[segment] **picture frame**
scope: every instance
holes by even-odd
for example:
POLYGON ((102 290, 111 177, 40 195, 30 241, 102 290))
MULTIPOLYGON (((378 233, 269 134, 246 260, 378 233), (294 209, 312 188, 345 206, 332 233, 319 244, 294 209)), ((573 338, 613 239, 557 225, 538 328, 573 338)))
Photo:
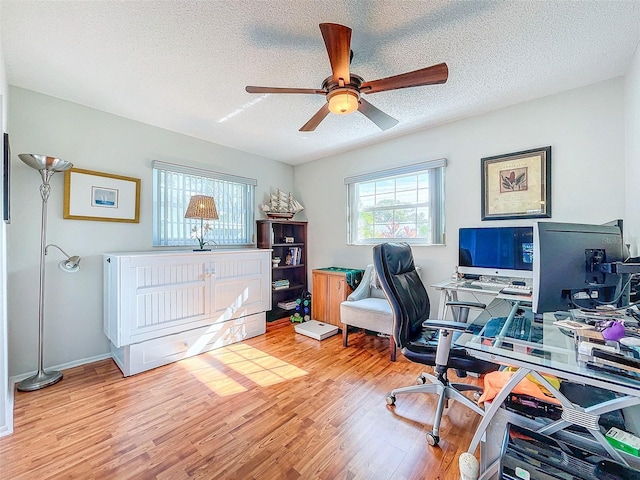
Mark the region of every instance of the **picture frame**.
POLYGON ((495 220, 541 218, 551 218, 551 146, 547 146, 528 150, 489 157, 481 158, 481 220, 495 220))
POLYGON ((63 219, 120 222, 139 223, 140 199, 140 188, 141 180, 137 178, 76 168, 65 170, 64 183, 63 219))
POLYGON ((4 132, 3 137, 3 219, 5 223, 10 224, 11 220, 10 211, 10 191, 11 157, 9 138, 9 134, 4 132))

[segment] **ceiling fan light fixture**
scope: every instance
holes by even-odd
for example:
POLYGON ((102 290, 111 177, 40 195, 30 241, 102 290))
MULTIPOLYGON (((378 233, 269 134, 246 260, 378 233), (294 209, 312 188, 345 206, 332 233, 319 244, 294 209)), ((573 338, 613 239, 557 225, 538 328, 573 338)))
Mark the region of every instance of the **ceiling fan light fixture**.
POLYGON ((339 88, 329 93, 328 96, 329 111, 335 114, 339 114, 339 115, 352 113, 358 109, 359 103, 359 95, 357 91, 347 88, 339 88))

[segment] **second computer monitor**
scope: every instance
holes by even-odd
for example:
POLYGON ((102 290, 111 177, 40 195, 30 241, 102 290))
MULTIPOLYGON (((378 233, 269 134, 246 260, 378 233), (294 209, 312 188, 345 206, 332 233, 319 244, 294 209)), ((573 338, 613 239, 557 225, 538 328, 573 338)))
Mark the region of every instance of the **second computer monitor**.
POLYGON ((599 305, 616 302, 621 286, 621 275, 607 274, 591 270, 590 266, 596 263, 617 262, 624 261, 622 232, 618 226, 544 222, 537 222, 534 226, 533 275, 533 312, 540 313, 577 308, 594 308, 599 305))

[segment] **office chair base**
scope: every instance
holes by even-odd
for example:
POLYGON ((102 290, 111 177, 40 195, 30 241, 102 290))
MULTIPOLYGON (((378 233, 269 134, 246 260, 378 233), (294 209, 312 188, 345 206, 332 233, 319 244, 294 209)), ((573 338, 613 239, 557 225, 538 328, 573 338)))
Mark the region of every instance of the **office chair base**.
POLYGON ((457 401, 480 415, 484 415, 484 410, 478 406, 475 402, 462 393, 468 391, 474 392, 474 396, 479 393, 482 389, 477 386, 464 383, 450 383, 445 378, 439 378, 423 371, 416 381, 416 385, 398 388, 393 390, 385 396, 386 403, 390 406, 394 406, 397 394, 416 393, 438 394, 438 403, 436 409, 432 431, 427 433, 427 443, 432 446, 437 446, 439 442, 439 429, 444 409, 448 407, 450 400, 457 401), (425 382, 429 379, 429 383, 422 383, 425 382))
POLYGON ((427 442, 430 446, 438 446, 440 437, 438 435, 434 435, 433 432, 429 432, 426 434, 427 442))

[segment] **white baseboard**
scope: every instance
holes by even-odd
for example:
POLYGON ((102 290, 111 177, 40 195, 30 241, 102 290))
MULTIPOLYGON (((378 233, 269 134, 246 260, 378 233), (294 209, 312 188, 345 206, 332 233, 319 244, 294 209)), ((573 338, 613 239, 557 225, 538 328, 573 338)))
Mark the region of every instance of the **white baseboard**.
MULTIPOLYGON (((112 357, 110 353, 107 353, 99 355, 82 359, 75 360, 67 363, 46 367, 45 370, 63 370, 80 366, 102 360, 112 357)), ((17 375, 10 377, 10 384, 13 380, 13 384, 17 383, 37 373, 37 371, 32 371, 26 373, 17 375)))
MULTIPOLYGON (((13 433, 13 418, 14 396, 15 388, 16 384, 29 377, 36 374, 35 369, 33 372, 23 373, 9 378, 9 389, 7 397, 7 425, 0 425, 0 437, 4 437, 13 433)), ((111 358, 111 353, 105 353, 92 357, 84 358, 70 362, 52 366, 47 368, 47 370, 68 370, 66 369, 77 367, 109 358, 111 358)))
MULTIPOLYGON (((6 425, 0 426, 0 437, 6 436, 13 433, 13 422, 14 400, 15 384, 35 374, 37 372, 35 371, 30 372, 10 377, 9 381, 6 410, 7 420, 6 425)), ((47 370, 63 370, 87 364, 106 359, 111 357, 110 353, 103 354, 49 367, 47 367, 47 370)))

